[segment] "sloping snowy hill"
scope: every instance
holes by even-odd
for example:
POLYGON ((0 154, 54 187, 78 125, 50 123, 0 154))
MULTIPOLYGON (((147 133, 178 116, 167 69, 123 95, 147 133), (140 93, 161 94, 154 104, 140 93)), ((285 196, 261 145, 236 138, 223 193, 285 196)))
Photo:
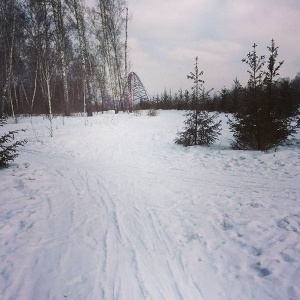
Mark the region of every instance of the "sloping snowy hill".
POLYGON ((40 117, 21 119, 19 123, 6 125, 1 130, 29 128, 19 136, 28 139, 28 144, 20 150, 20 155, 8 169, 0 170, 0 299, 28 299, 32 300, 51 299, 171 299, 229 300, 240 299, 300 299, 300 146, 281 147, 277 152, 264 153, 229 150, 229 135, 224 115, 222 139, 211 148, 199 147, 185 148, 174 144, 173 140, 184 119, 182 111, 160 111, 157 117, 143 115, 105 113, 89 118, 86 126, 83 118, 55 118, 54 138, 49 137, 47 120, 40 117))

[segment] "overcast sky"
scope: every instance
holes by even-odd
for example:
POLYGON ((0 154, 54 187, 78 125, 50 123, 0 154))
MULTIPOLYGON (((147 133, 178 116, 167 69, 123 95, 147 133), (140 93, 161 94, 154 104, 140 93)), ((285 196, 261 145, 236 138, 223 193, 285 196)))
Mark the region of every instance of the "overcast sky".
POLYGON ((218 91, 225 86, 230 88, 236 76, 244 85, 247 80, 247 65, 241 61, 251 49, 254 42, 258 45, 257 50, 258 54, 268 55, 267 47, 273 37, 279 49, 279 60, 286 60, 280 72, 281 77, 287 77, 294 78, 300 70, 300 0, 160 0, 127 0, 131 17, 128 28, 131 69, 139 75, 150 95, 155 95, 162 92, 165 88, 175 93, 179 88, 188 89, 192 83, 186 77, 193 69, 195 56, 199 58, 199 69, 204 72, 203 79, 207 89, 213 88, 218 91))

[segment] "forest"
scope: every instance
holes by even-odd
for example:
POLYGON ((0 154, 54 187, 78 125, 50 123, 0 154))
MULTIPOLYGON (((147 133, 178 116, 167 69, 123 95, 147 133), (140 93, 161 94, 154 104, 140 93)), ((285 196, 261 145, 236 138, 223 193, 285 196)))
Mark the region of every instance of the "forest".
POLYGON ((54 114, 62 114, 67 116, 73 113, 82 112, 90 116, 93 111, 112 109, 124 109, 127 104, 126 94, 127 54, 127 31, 128 11, 125 0, 105 0, 97 1, 95 7, 91 8, 85 6, 81 0, 2 0, 0 6, 0 117, 4 114, 9 115, 16 119, 18 114, 47 114, 52 118, 54 114))

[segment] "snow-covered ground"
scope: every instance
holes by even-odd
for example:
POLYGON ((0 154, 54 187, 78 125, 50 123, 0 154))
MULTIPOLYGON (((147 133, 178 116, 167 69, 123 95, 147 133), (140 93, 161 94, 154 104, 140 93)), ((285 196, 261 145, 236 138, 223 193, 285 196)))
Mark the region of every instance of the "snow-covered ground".
POLYGON ((220 300, 249 299, 300 299, 300 147, 295 144, 269 153, 229 150, 230 137, 224 116, 222 139, 211 147, 182 147, 172 142, 183 125, 183 112, 161 110, 157 116, 106 113, 89 118, 86 126, 83 117, 54 118, 54 138, 49 138, 48 121, 40 117, 20 119, 18 124, 9 124, 0 129, 2 132, 10 129, 29 128, 18 136, 29 140, 25 147, 20 149, 20 155, 8 169, 0 170, 0 299, 42 300, 47 299, 126 299, 191 299, 220 300))

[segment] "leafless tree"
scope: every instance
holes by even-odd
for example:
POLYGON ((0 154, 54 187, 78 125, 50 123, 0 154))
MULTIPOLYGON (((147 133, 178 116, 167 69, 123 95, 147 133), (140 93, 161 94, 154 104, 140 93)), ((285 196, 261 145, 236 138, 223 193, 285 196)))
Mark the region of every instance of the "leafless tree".
POLYGON ((64 107, 65 115, 70 115, 69 99, 68 80, 68 76, 67 78, 68 72, 66 58, 65 34, 64 21, 64 14, 62 6, 62 1, 60 0, 51 0, 51 2, 56 29, 57 42, 58 46, 58 50, 60 58, 61 64, 61 71, 63 79, 64 101, 64 107))
POLYGON ((11 107, 11 112, 14 118, 15 118, 14 108, 11 95, 12 70, 13 66, 13 53, 15 46, 16 19, 16 11, 15 4, 16 4, 14 0, 9 1, 7 0, 3 0, 0 5, 1 27, 1 44, 4 46, 1 50, 3 57, 2 65, 4 66, 1 73, 3 77, 2 84, 1 94, 0 113, 0 117, 2 117, 4 105, 8 100, 11 107))

